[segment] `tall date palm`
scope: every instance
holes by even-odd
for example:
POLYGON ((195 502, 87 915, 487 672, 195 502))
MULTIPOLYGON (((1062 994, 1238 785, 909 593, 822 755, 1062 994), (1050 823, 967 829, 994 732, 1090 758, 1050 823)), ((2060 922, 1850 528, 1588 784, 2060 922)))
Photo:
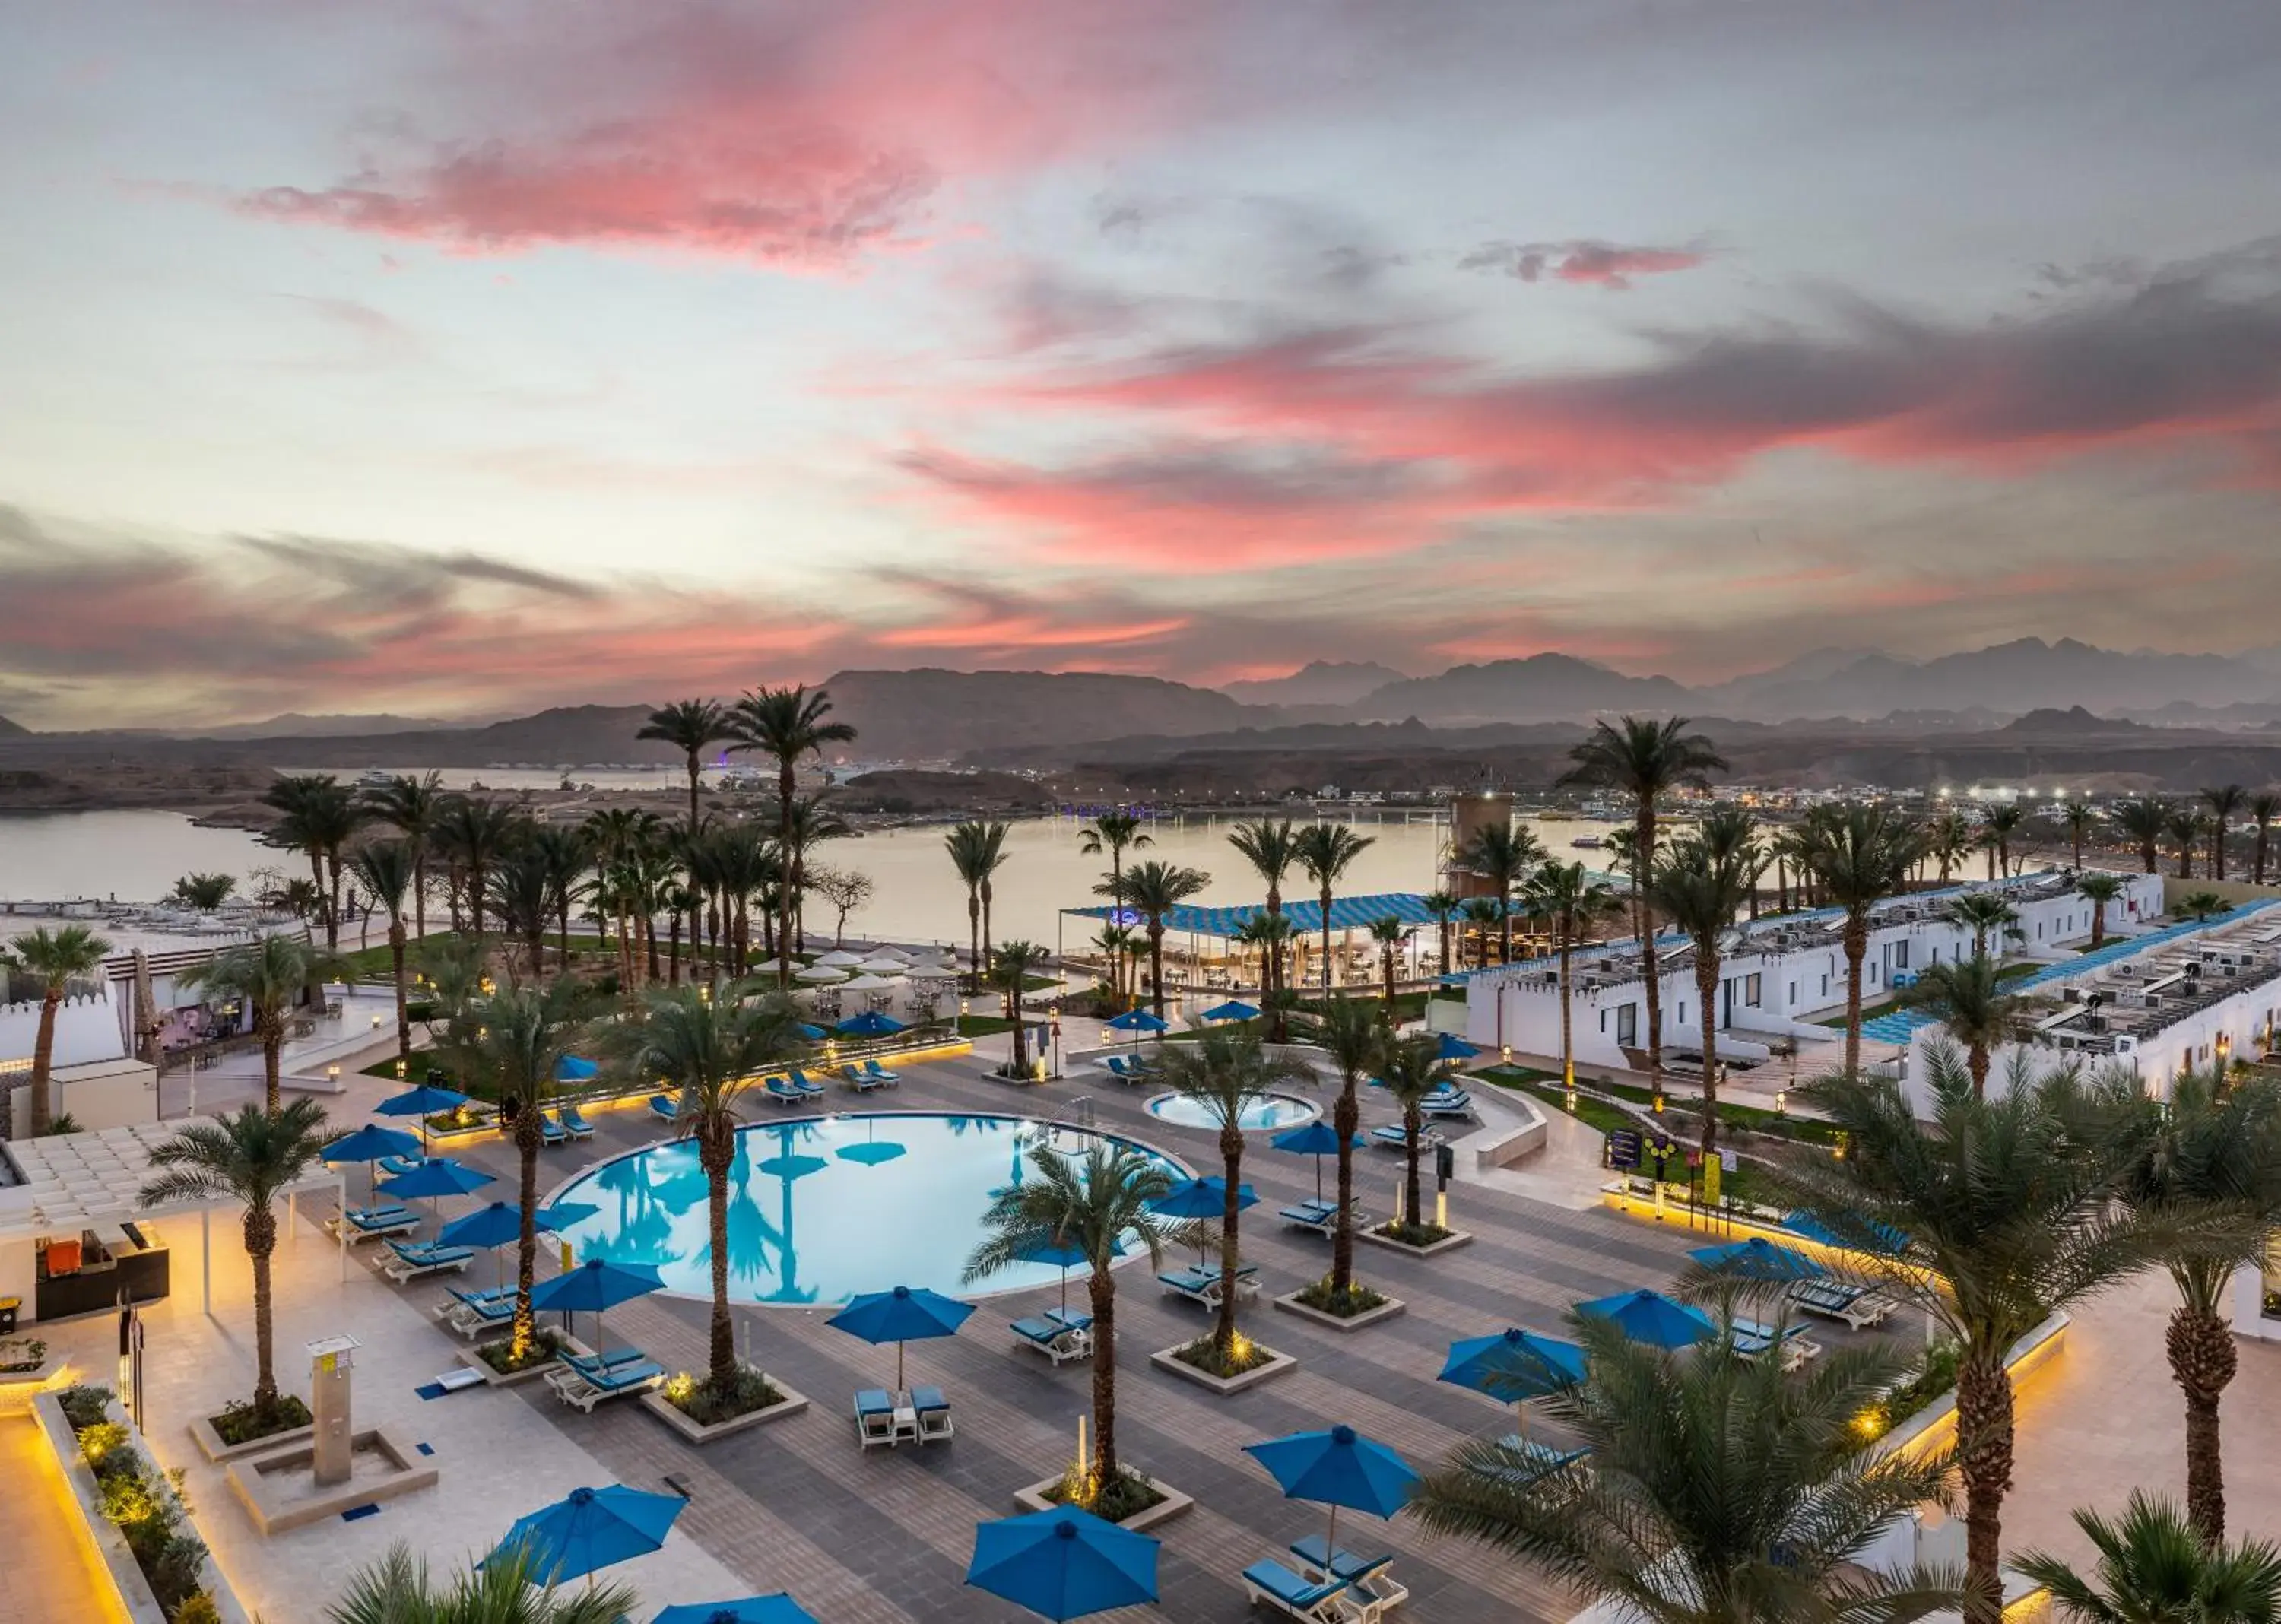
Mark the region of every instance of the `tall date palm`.
POLYGON ((1326 997, 1332 986, 1331 920, 1335 885, 1363 851, 1374 843, 1374 837, 1361 836, 1348 825, 1317 822, 1300 830, 1295 837, 1295 860, 1317 886, 1320 909, 1323 957, 1323 987, 1326 997))

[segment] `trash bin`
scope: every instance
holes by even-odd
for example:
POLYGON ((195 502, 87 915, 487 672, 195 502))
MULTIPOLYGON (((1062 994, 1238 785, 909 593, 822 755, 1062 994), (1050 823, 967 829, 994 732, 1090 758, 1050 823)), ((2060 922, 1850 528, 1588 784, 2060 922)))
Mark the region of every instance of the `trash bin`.
POLYGON ((0 1337, 16 1333, 21 1300, 14 1296, 0 1297, 0 1337))

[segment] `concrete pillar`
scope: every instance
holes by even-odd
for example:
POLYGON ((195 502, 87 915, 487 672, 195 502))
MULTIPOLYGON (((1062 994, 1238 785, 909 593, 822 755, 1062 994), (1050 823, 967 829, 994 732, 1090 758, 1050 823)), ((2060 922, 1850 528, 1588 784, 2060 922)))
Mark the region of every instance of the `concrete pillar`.
POLYGON ((353 1350, 360 1345, 354 1337, 337 1336, 307 1343, 312 1358, 311 1404, 314 1424, 313 1467, 315 1484, 321 1489, 347 1482, 350 1479, 352 1441, 351 1410, 351 1375, 353 1350))

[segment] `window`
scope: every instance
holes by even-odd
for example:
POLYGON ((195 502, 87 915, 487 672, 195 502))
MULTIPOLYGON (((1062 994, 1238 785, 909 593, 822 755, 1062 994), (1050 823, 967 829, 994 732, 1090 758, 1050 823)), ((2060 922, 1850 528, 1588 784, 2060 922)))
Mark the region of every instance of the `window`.
POLYGON ((1788 983, 1787 1008, 1795 1009, 1798 1001, 1798 986, 1796 982, 1788 983))
POLYGON ((1910 942, 1906 939, 1893 944, 1893 967, 1906 971, 1910 965, 1910 942))
POLYGON ((1830 986, 1830 977, 1825 973, 1821 978, 1821 995, 1825 999, 1829 995, 1830 986))
POLYGON ((1637 1025, 1638 1005, 1628 1003, 1617 1009, 1617 1023, 1616 1041, 1622 1047, 1635 1047, 1638 1041, 1637 1025))
POLYGON ((1939 946, 1936 944, 1930 947, 1930 963, 1937 966, 1941 961, 1939 946))
POLYGON ((1760 974, 1753 973, 1744 978, 1744 995, 1743 1001, 1745 1007, 1760 1008, 1762 994, 1762 978, 1760 974))

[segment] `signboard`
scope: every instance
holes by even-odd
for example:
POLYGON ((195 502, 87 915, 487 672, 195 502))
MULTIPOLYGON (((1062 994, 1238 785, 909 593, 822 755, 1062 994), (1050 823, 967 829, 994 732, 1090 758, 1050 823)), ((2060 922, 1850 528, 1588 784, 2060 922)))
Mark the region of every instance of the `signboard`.
POLYGON ((1612 1130, 1606 1134, 1609 1166, 1620 1170, 1635 1169, 1641 1165, 1643 1154, 1642 1134, 1635 1129, 1612 1130))

